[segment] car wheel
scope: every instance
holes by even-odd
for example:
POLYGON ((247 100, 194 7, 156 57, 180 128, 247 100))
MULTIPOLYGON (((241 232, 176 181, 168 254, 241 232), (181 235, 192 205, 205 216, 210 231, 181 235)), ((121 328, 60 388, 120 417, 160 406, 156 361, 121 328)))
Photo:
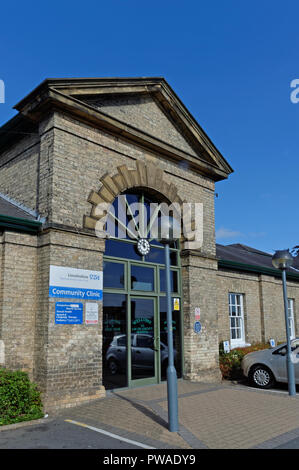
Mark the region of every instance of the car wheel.
POLYGON ((273 374, 270 370, 270 369, 263 365, 256 365, 251 368, 249 376, 250 382, 255 386, 262 389, 266 389, 272 387, 275 381, 273 374))
POLYGON ((111 358, 108 362, 108 367, 111 374, 111 375, 115 375, 118 371, 119 368, 117 362, 113 359, 111 358))

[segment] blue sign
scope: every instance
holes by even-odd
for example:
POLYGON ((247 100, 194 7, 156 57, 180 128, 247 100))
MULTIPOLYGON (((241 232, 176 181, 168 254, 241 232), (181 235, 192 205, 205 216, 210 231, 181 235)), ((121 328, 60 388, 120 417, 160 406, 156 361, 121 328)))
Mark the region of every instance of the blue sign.
POLYGON ((49 286, 49 297, 64 298, 71 298, 83 300, 98 300, 98 301, 102 300, 102 294, 103 294, 102 290, 91 289, 75 288, 69 287, 65 287, 49 286))
POLYGON ((56 302, 55 307, 55 324, 83 324, 83 303, 63 302, 56 302))
POLYGON ((199 334, 202 328, 201 323, 198 321, 197 320, 194 324, 194 329, 195 333, 199 334))

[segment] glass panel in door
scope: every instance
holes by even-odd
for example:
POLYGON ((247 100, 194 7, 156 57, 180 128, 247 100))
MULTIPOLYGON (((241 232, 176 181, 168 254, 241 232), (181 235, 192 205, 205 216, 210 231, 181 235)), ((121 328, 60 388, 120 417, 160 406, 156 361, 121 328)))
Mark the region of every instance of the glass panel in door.
POLYGON ((135 298, 131 298, 131 380, 144 379, 156 379, 156 358, 157 352, 156 344, 157 340, 156 336, 155 311, 155 302, 154 298, 135 298))
POLYGON ((114 293, 104 293, 103 300, 103 383, 106 389, 110 389, 124 387, 127 385, 127 342, 126 295, 114 293))

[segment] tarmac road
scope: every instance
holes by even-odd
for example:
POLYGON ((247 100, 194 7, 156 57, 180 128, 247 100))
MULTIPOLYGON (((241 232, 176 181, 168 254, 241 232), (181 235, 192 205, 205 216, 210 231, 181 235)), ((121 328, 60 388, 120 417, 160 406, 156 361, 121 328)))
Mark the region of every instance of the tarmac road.
POLYGON ((89 429, 82 427, 57 419, 49 421, 48 423, 26 426, 17 429, 11 430, 0 431, 0 449, 138 449, 139 447, 108 436, 103 435, 89 429))

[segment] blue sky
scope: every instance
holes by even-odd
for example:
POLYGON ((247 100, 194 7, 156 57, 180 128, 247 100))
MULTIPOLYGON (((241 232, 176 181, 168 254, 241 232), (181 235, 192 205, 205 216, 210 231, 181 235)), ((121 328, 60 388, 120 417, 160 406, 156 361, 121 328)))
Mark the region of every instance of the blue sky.
POLYGON ((222 244, 243 243, 267 251, 292 247, 299 242, 298 200, 299 104, 293 104, 290 99, 292 79, 299 79, 299 5, 297 1, 271 1, 265 0, 246 2, 223 0, 205 2, 192 0, 184 2, 173 0, 153 1, 112 0, 108 2, 90 1, 81 2, 53 0, 49 2, 6 2, 1 7, 1 62, 0 77, 6 85, 6 102, 0 105, 0 124, 14 115, 13 106, 46 77, 160 76, 164 76, 231 165, 235 171, 228 180, 215 184, 218 196, 215 200, 217 241, 222 244))

